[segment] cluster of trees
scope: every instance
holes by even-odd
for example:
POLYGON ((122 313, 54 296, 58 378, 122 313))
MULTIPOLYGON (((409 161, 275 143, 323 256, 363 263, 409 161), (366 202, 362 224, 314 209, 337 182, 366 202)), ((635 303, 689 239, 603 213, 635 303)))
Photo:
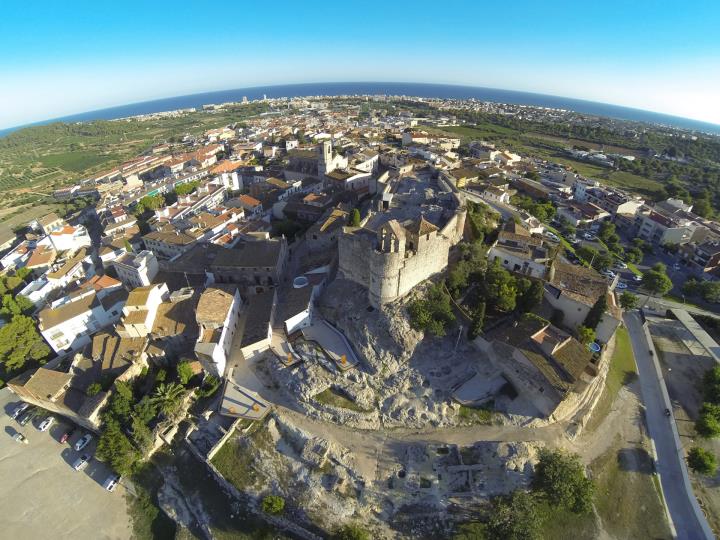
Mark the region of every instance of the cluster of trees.
POLYGON ((158 194, 150 196, 145 196, 138 201, 133 211, 135 216, 140 216, 149 211, 154 211, 165 206, 166 204, 165 197, 161 194, 158 194))
POLYGON ((263 512, 272 515, 277 515, 281 514, 284 510, 285 506, 285 501, 283 497, 275 495, 268 495, 263 498, 261 503, 263 512))
POLYGON ((533 540, 541 538, 542 527, 545 520, 553 519, 553 514, 558 511, 565 511, 577 514, 586 514, 592 510, 594 491, 594 484, 586 475, 577 455, 568 454, 562 451, 543 449, 540 454, 532 486, 532 492, 517 490, 508 496, 494 498, 483 522, 472 522, 460 526, 454 540, 477 540, 481 538, 488 538, 500 540, 533 540))
POLYGON ((521 195, 514 195, 511 201, 516 207, 526 211, 541 221, 546 223, 552 220, 556 214, 556 208, 551 201, 536 201, 529 197, 521 195))
POLYGON ((720 366, 716 366, 705 373, 702 384, 703 402, 695 426, 696 430, 702 437, 709 438, 717 438, 720 434, 720 366))
POLYGON ((193 193, 197 188, 200 184, 199 180, 189 182, 185 183, 175 186, 174 192, 176 196, 181 196, 193 193))
POLYGON ((408 309, 410 316, 411 326, 417 330, 426 331, 432 335, 437 337, 444 336, 447 330, 456 320, 452 309, 451 300, 449 295, 442 284, 436 284, 431 286, 424 297, 415 300, 410 304, 408 309))
MULTIPOLYGON (((138 396, 139 390, 148 375, 138 378, 134 384, 123 381, 116 381, 109 403, 102 414, 103 430, 98 443, 97 454, 102 460, 107 462, 118 474, 125 475, 132 474, 153 446, 154 438, 152 426, 160 419, 175 420, 187 391, 184 385, 192 378, 192 370, 181 362, 177 367, 176 375, 181 382, 164 382, 167 376, 165 370, 160 370, 155 378, 154 389, 148 395, 138 396)), ((88 393, 99 391, 99 388, 88 388, 88 393)))
POLYGON ((614 259, 609 253, 600 251, 590 246, 582 246, 577 248, 575 253, 583 262, 600 272, 608 269, 613 265, 614 259))
POLYGON ((0 276, 0 292, 2 296, 0 304, 0 316, 6 323, 0 330, 0 366, 4 372, 11 373, 24 367, 28 361, 44 363, 50 353, 50 349, 37 330, 35 322, 29 315, 34 309, 34 305, 26 297, 16 294, 17 290, 25 284, 25 280, 29 278, 31 273, 27 268, 21 268, 14 275, 0 276))
POLYGON ((691 297, 702 297, 705 301, 713 303, 720 302, 720 282, 704 281, 699 281, 693 278, 690 278, 683 284, 682 291, 684 295, 691 297))

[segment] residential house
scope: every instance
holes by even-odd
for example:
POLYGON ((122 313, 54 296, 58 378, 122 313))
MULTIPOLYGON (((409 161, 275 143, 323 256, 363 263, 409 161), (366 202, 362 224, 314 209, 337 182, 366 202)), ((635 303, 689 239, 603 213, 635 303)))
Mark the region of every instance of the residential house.
POLYGON ((532 236, 529 231, 513 222, 498 234, 498 238, 488 250, 488 260, 492 263, 496 261, 507 270, 535 278, 544 279, 550 259, 550 253, 540 237, 532 236))
POLYGON ((615 301, 615 296, 609 292, 613 288, 618 278, 609 284, 607 279, 599 274, 593 269, 561 262, 556 259, 551 265, 548 273, 544 296, 547 302, 555 309, 563 313, 562 325, 570 329, 574 329, 583 324, 588 313, 601 296, 605 295, 608 307, 596 329, 596 336, 598 340, 604 343, 608 342, 621 322, 622 318, 621 312, 615 301))
POLYGON ((116 322, 120 317, 127 295, 126 291, 118 290, 107 292, 87 289, 55 301, 38 313, 38 325, 41 334, 55 352, 60 354, 78 350, 90 343, 90 338, 95 332, 116 322))
POLYGON ((122 309, 122 319, 116 328, 118 335, 129 338, 138 337, 146 337, 151 333, 158 310, 158 306, 169 298, 168 286, 164 283, 135 288, 130 292, 122 309))
POLYGON ((272 327, 274 322, 276 305, 276 291, 272 290, 249 296, 247 307, 244 311, 241 326, 242 337, 240 343, 242 356, 246 360, 254 359, 265 351, 269 349, 272 335, 272 327))

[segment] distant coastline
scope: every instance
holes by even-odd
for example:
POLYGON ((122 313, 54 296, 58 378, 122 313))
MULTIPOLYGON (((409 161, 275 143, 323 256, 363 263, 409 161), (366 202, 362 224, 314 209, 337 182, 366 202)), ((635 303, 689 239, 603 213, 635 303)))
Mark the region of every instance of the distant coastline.
POLYGON ((638 109, 558 96, 481 87, 417 83, 349 82, 345 83, 317 83, 265 86, 235 89, 187 95, 130 104, 82 113, 0 130, 0 137, 23 128, 55 122, 74 122, 117 119, 132 116, 193 107, 198 108, 205 104, 240 101, 244 96, 252 100, 261 98, 265 95, 270 98, 328 95, 376 94, 463 99, 473 98, 484 101, 572 110, 581 113, 633 121, 665 125, 686 129, 720 134, 720 125, 638 109))

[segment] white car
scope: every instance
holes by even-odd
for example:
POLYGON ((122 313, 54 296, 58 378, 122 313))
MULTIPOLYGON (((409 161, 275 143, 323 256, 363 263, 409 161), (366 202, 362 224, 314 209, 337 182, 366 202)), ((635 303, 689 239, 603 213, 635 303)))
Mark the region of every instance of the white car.
POLYGON ((55 419, 53 416, 49 416, 43 420, 39 425, 38 427, 39 431, 44 432, 48 430, 52 425, 54 423, 55 419))
POLYGON ((545 233, 546 237, 550 239, 551 240, 558 242, 559 241, 559 237, 555 234, 553 232, 547 231, 545 233))
POLYGON ((632 279, 636 282, 641 282, 642 280, 642 276, 635 274, 632 279))
POLYGON ((22 403, 16 407, 10 415, 12 419, 17 419, 24 411, 28 409, 29 405, 28 403, 22 403))
POLYGON ((103 484, 103 486, 106 490, 110 492, 114 491, 118 484, 121 478, 120 476, 113 474, 107 478, 103 484))
POLYGON ((584 233, 583 236, 586 240, 592 240, 595 238, 593 234, 589 233, 584 233))
POLYGON ((88 454, 83 454, 74 462, 73 467, 74 471, 79 471, 85 468, 87 465, 90 458, 88 454))
POLYGON ((681 269, 681 268, 680 264, 676 262, 676 263, 673 264, 673 270, 677 271, 681 269))
POLYGON ((627 264, 621 261, 617 261, 615 264, 615 268, 620 269, 627 269, 627 264))
POLYGON ((600 272, 604 275, 609 278, 614 278, 616 274, 612 271, 608 269, 607 269, 600 272))
POLYGON ((86 434, 75 443, 74 447, 75 451, 80 451, 88 445, 92 439, 93 438, 91 434, 86 434))
POLYGON ((622 290, 627 288, 628 287, 627 284, 621 281, 617 283, 616 288, 622 290))

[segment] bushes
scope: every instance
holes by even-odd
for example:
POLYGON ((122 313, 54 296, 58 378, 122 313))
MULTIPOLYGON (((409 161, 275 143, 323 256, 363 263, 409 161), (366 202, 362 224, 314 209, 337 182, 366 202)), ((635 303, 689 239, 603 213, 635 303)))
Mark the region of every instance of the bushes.
POLYGON ((333 540, 370 540, 370 533, 358 524, 347 524, 338 529, 338 530, 333 536, 333 540))
POLYGON ((589 311, 583 323, 583 326, 590 329, 595 330, 600 322, 607 308, 607 302, 605 294, 602 294, 589 311))
POLYGON ((690 449, 687 459, 688 464, 692 470, 700 474, 711 476, 715 475, 717 468, 717 462, 714 454, 700 447, 695 446, 690 449))
POLYGON ((582 325, 577 327, 577 333, 578 339, 582 344, 588 345, 596 340, 595 330, 582 325))
POLYGON ((86 391, 86 394, 91 397, 97 395, 102 389, 102 387, 100 383, 95 382, 89 385, 86 391))
POLYGON ((720 405, 706 402, 703 403, 699 412, 699 416, 696 422, 695 427, 699 435, 706 438, 715 438, 720 436, 720 405))
POLYGON ((283 497, 274 495, 269 495, 264 497, 262 501, 262 508, 263 512, 273 515, 277 515, 283 512, 285 505, 285 501, 283 497))
POLYGON ((720 282, 703 281, 699 281, 693 278, 689 278, 684 284, 681 291, 687 296, 697 296, 701 297, 706 301, 712 303, 716 303, 720 302, 720 282))

